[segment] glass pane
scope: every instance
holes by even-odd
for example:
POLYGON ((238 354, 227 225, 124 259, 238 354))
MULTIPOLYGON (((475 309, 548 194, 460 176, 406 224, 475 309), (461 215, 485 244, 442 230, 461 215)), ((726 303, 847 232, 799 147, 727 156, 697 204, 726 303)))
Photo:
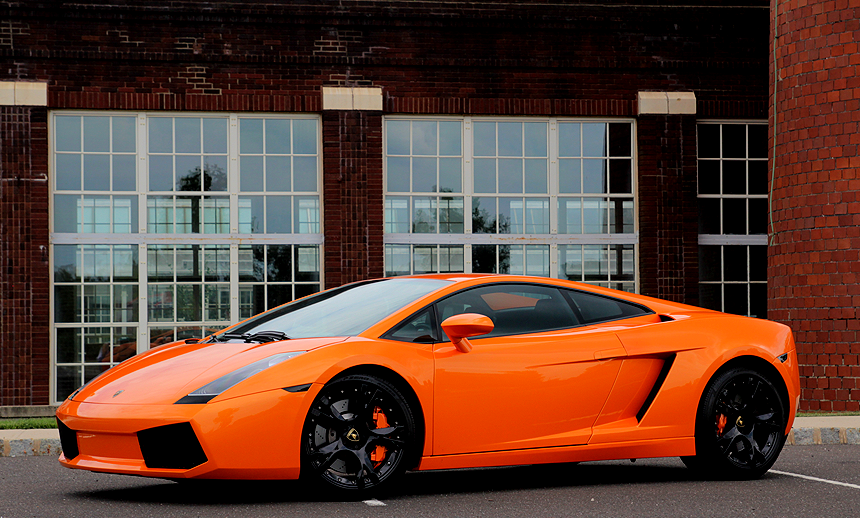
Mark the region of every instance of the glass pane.
POLYGON ((548 193, 547 180, 547 161, 544 159, 536 160, 533 159, 525 161, 525 193, 548 193))
POLYGON ((722 284, 699 284, 699 305, 704 308, 718 311, 722 311, 722 284))
POLYGON ((749 158, 767 158, 768 154, 768 125, 754 124, 747 127, 749 140, 748 144, 749 158))
POLYGON ((559 277, 575 281, 582 281, 582 245, 559 245, 558 248, 560 273, 559 277))
POLYGON ((605 157, 607 152, 606 143, 606 123, 582 123, 583 156, 590 157, 605 157))
POLYGON ((265 261, 264 253, 265 245, 240 245, 238 251, 239 282, 250 281, 255 281, 262 282, 265 280, 263 265, 265 261))
POLYGON ((767 284, 763 283, 750 284, 750 305, 749 316, 760 318, 767 318, 767 284))
POLYGON ((720 125, 714 124, 701 124, 697 126, 697 134, 698 158, 720 158, 720 125))
POLYGON ((758 235, 767 234, 767 229, 769 221, 768 214, 768 200, 765 198, 753 198, 749 200, 749 234, 753 234, 758 235))
POLYGON ((174 281, 174 251, 172 247, 160 245, 149 245, 147 248, 147 277, 149 282, 160 281, 174 281))
POLYGON ((599 234, 608 233, 607 220, 607 202, 603 199, 597 199, 583 198, 583 233, 588 234, 599 234))
POLYGON ((491 122, 473 122, 473 154, 476 156, 496 156, 496 132, 495 123, 491 122))
POLYGON ((264 207, 264 196, 240 196, 238 200, 238 227, 239 233, 264 233, 264 228, 265 214, 264 207))
POLYGON ((606 160, 587 159, 583 161, 583 193, 606 193, 606 160))
POLYGON ((266 206, 266 216, 265 220, 266 226, 266 233, 270 234, 283 233, 292 233, 291 215, 292 213, 291 196, 265 196, 266 206))
POLYGON ((767 245, 751 245, 749 247, 750 281, 767 281, 767 269, 768 265, 767 254, 767 245))
POLYGON ((410 159, 407 157, 387 157, 387 185, 386 187, 388 192, 410 192, 410 159))
POLYGON ((207 282, 222 281, 229 281, 230 277, 230 253, 229 246, 225 245, 215 246, 210 245, 205 247, 203 252, 204 272, 204 280, 207 282))
POLYGON ((523 193, 523 159, 498 159, 499 173, 499 193, 523 193))
POLYGON ((439 192, 443 192, 462 193, 462 175, 461 171, 462 161, 460 158, 439 158, 439 192))
POLYGON ((435 198, 423 197, 412 197, 413 206, 412 223, 412 232, 417 233, 433 233, 437 232, 437 209, 437 201, 435 198))
POLYGON ((559 161, 559 193, 581 193, 581 160, 577 159, 564 159, 559 161))
POLYGON ((632 156, 631 147, 631 124, 627 123, 609 123, 609 156, 620 157, 627 157, 632 156))
POLYGON ((699 234, 721 234, 721 224, 720 199, 714 198, 698 198, 699 234))
POLYGON ((386 153, 390 155, 410 155, 410 121, 402 120, 390 120, 386 122, 386 132, 387 144, 386 153))
POLYGON ((523 126, 521 123, 507 122, 501 122, 497 124, 498 138, 498 156, 523 157, 523 126))
POLYGON ((602 245, 583 245, 583 262, 584 280, 590 282, 608 281, 608 251, 606 247, 602 245))
POLYGON ((267 252, 266 269, 266 280, 270 282, 288 282, 292 281, 292 257, 293 251, 291 245, 270 245, 266 247, 267 252))
POLYGON ((458 156, 462 154, 462 124, 458 121, 443 121, 439 123, 439 154, 443 156, 458 156))
POLYGON ((733 281, 748 281, 747 246, 723 246, 723 280, 728 282, 733 281))
POLYGON ((56 359, 57 363, 76 363, 82 361, 82 332, 80 328, 57 328, 56 359))
POLYGON ((722 158, 746 158, 746 125, 740 124, 722 124, 722 158))
POLYGON ((147 203, 148 231, 151 233, 173 233, 173 198, 168 196, 147 196, 147 203))
POLYGON ((539 122, 528 122, 524 123, 525 137, 525 157, 547 157, 547 123, 539 122))
POLYGON ((582 156, 581 149, 581 124, 577 123, 558 123, 559 139, 559 156, 566 157, 578 157, 582 156))
POLYGON ((83 150, 86 152, 110 152, 110 117, 98 116, 85 116, 83 119, 83 150))
POLYGON ((265 121, 265 152, 268 154, 287 154, 291 153, 291 121, 287 119, 269 119, 265 121))
POLYGON ((523 198, 498 198, 498 233, 503 234, 522 234, 524 230, 523 198))
POLYGON ((746 226, 747 220, 746 199, 723 199, 723 234, 747 234, 746 226))
POLYGON ((748 284, 726 284, 723 286, 724 292, 724 312, 740 315, 748 315, 748 284))
POLYGON ((106 245, 83 245, 81 248, 81 272, 84 282, 109 282, 110 280, 112 267, 111 262, 110 246, 106 245))
POLYGON ((299 192, 313 192, 317 190, 317 157, 313 156, 308 157, 304 156, 297 156, 293 158, 294 167, 293 172, 293 190, 299 192))
POLYGON ((497 273, 496 245, 472 245, 472 271, 475 273, 497 273))
POLYGON ((609 162, 609 193, 622 193, 627 194, 632 193, 632 177, 631 160, 627 159, 611 159, 609 162))
POLYGON ((297 233, 320 233, 320 217, 319 198, 315 196, 299 197, 294 197, 295 221, 296 228, 293 230, 297 233))
POLYGON ((84 196, 81 202, 81 232, 88 233, 107 233, 111 232, 111 200, 110 196, 84 196))
POLYGON ((138 259, 138 245, 117 245, 113 247, 113 277, 114 281, 138 281, 138 270, 139 266, 138 259))
POLYGON ((133 191, 137 190, 136 181, 136 157, 132 155, 114 155, 112 158, 112 189, 115 191, 133 191))
POLYGON ((437 269, 437 247, 434 245, 415 245, 413 249, 413 273, 417 274, 436 273, 437 269))
POLYGON ((154 155, 149 157, 149 191, 173 191, 173 156, 154 155))
POLYGON ((82 385, 82 366, 58 366, 56 369, 56 399, 61 402, 65 399, 82 385))
POLYGON ((451 198, 447 197, 443 197, 438 200, 439 208, 439 233, 464 233, 464 199, 460 197, 451 198))
POLYGON ((201 119, 195 118, 177 117, 175 120, 175 137, 176 153, 201 153, 201 119))
POLYGON ((202 258, 200 245, 180 245, 176 247, 176 279, 180 281, 193 282, 200 282, 203 280, 202 271, 202 258))
POLYGON ((218 285, 205 285, 205 306, 204 319, 210 321, 230 321, 230 285, 220 284, 218 285))
POLYGON ((293 300, 292 293, 292 287, 289 285, 267 285, 267 309, 273 308, 293 300))
POLYGON ((56 154, 55 161, 56 188, 59 190, 81 190, 81 155, 77 154, 56 154))
POLYGON ((112 231, 115 233, 136 233, 138 226, 138 196, 113 196, 113 227, 112 231))
POLYGON ((412 158, 412 188, 413 192, 437 192, 437 158, 412 158))
POLYGON ((633 199, 608 198, 609 208, 609 233, 630 233, 634 232, 634 220, 633 199))
POLYGON ((721 281, 722 269, 721 246, 698 246, 699 281, 721 281))
POLYGON ((81 322, 82 311, 81 310, 81 286, 74 285, 68 286, 58 285, 54 287, 54 318, 56 323, 72 323, 81 322))
POLYGON ((464 249, 463 245, 453 245, 449 246, 439 246, 439 271, 443 273, 446 272, 464 272, 464 249))
POLYGON ((188 156, 178 155, 175 157, 176 173, 176 190, 198 192, 202 190, 201 181, 201 156, 188 156))
POLYGON ((559 198, 558 231, 559 234, 578 234, 582 233, 582 225, 581 202, 581 198, 559 198))
POLYGON ((527 245, 525 248, 525 275, 549 276, 549 245, 527 245))
POLYGON ((245 154, 263 154, 263 119, 246 119, 244 118, 239 120, 240 128, 240 153, 245 154))
POLYGON ((54 118, 55 126, 55 147, 57 152, 77 152, 81 151, 81 117, 77 116, 58 116, 54 118))
POLYGON ((83 170, 84 190, 106 191, 110 190, 110 163, 111 165, 110 155, 90 155, 84 154, 83 170))
POLYGON ((765 161, 750 161, 748 164, 748 171, 749 193, 753 195, 758 194, 767 194, 767 186, 769 177, 768 172, 768 163, 765 161))
POLYGON ((496 198, 482 198, 476 197, 472 199, 472 233, 496 233, 496 221, 497 217, 496 206, 496 198))
POLYGON ((202 320, 203 290, 203 286, 196 284, 190 285, 176 284, 176 322, 198 322, 202 320))
POLYGON ((242 156, 240 159, 240 191, 263 191, 263 156, 242 156))
POLYGON ((386 276, 408 275, 411 273, 410 266, 411 253, 410 250, 410 245, 401 245, 385 244, 385 264, 386 276))
POLYGON ((239 285, 239 319, 245 319, 257 314, 265 310, 265 285, 252 285, 254 286, 239 285))
POLYGON ((53 249, 54 253, 54 282, 80 282, 78 247, 75 245, 54 245, 53 249))
POLYGON ((228 120, 225 118, 202 118, 203 132, 203 153, 210 153, 226 154, 228 152, 227 147, 227 136, 228 120))
POLYGON ((495 167, 496 163, 496 159, 474 159, 474 192, 481 193, 496 193, 496 172, 495 167))
POLYGON ((698 161, 698 194, 720 194, 720 188, 721 184, 720 177, 720 161, 711 160, 713 161, 698 161))
POLYGON ((230 216, 229 213, 229 198, 225 197, 203 197, 203 232, 209 234, 224 234, 229 233, 230 216))
POLYGON ((226 191, 228 187, 227 164, 227 156, 217 155, 212 155, 208 156, 204 156, 204 165, 203 172, 204 182, 203 191, 226 191))
POLYGON ((525 226, 524 233, 529 234, 549 234, 549 198, 525 198, 525 226))
POLYGON ((113 314, 113 322, 137 322, 139 313, 139 289, 138 285, 114 285, 114 291, 113 314))
POLYGON ((726 160, 721 162, 723 167, 722 176, 722 182, 723 194, 746 194, 746 161, 734 161, 726 160))
POLYGON ((410 221, 409 198, 405 197, 386 197, 385 202, 385 233, 408 233, 410 228, 410 221))
POLYGON ((83 310, 84 322, 110 322, 111 318, 111 289, 110 285, 83 285, 83 310))
POLYGON ((266 165, 266 191, 291 191, 291 160, 289 156, 267 156, 265 161, 266 165))
POLYGON ((317 120, 312 120, 301 119, 293 121, 293 153, 298 154, 310 154, 312 155, 317 153, 317 120))
POLYGON ((148 144, 150 153, 173 153, 173 119, 168 117, 153 117, 148 119, 147 123, 149 131, 149 135, 148 144))
POLYGON ((295 267, 294 274, 294 278, 296 282, 319 281, 320 263, 320 250, 318 246, 313 245, 309 246, 294 246, 295 257, 294 262, 295 267))
POLYGON ((412 121, 412 155, 437 155, 437 126, 436 122, 422 121, 412 121))

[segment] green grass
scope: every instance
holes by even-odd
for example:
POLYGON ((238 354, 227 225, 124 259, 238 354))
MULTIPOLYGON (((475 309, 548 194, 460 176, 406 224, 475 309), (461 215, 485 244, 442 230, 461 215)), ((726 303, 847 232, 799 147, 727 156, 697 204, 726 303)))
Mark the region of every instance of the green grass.
POLYGON ((799 412, 795 415, 798 417, 817 417, 840 416, 860 416, 860 412, 840 411, 836 412, 799 412))
POLYGON ((52 429, 57 428, 56 419, 53 417, 36 417, 34 418, 14 418, 0 419, 0 430, 19 429, 52 429))

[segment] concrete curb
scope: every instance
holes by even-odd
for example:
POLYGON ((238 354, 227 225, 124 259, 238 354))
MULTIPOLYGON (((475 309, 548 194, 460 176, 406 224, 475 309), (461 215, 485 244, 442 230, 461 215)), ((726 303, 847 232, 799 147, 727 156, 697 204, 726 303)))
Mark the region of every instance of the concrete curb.
MULTIPOLYGON (((45 430, 0 430, 0 457, 43 456, 59 456, 61 449, 58 430, 54 429, 45 430)), ((814 427, 794 427, 788 435, 786 445, 793 446, 798 445, 835 445, 848 444, 855 445, 860 444, 860 427, 837 427, 818 426, 814 427)), ((820 420, 829 418, 816 418, 820 420)), ((836 422, 832 424, 842 424, 836 422)))

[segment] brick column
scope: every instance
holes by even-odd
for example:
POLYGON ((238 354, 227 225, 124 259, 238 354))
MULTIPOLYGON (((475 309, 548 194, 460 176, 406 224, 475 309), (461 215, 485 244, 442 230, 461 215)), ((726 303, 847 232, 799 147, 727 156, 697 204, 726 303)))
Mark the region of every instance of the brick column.
POLYGON ((698 304, 698 254, 696 122, 695 115, 640 115, 637 129, 639 158, 638 179, 639 205, 639 261, 640 293, 647 295, 690 304, 698 304))
POLYGON ((349 110, 328 110, 323 112, 323 206, 325 287, 330 288, 349 282, 382 276, 384 271, 383 217, 382 116, 380 112, 349 110))
POLYGON ((47 405, 49 401, 49 291, 48 214, 49 198, 47 176, 48 147, 47 142, 47 109, 42 107, 0 106, 0 302, 0 406, 31 405, 47 405))
POLYGON ((860 27, 855 3, 812 0, 800 3, 778 2, 771 12, 771 40, 777 61, 771 63, 771 77, 780 77, 776 83, 771 82, 771 126, 771 167, 775 167, 772 187, 772 242, 768 250, 768 272, 769 318, 791 325, 794 331, 801 372, 801 410, 860 411, 860 230, 860 132, 860 77, 857 70, 858 45, 856 36, 860 27))

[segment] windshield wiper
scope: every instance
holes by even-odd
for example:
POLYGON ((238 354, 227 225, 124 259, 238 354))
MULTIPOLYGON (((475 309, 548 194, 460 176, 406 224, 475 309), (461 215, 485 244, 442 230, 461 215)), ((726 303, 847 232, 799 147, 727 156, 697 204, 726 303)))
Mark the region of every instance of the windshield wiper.
POLYGON ((241 340, 247 343, 266 343, 291 339, 286 333, 274 330, 267 330, 254 333, 239 334, 237 333, 226 333, 214 336, 217 342, 224 342, 232 340, 241 340))

